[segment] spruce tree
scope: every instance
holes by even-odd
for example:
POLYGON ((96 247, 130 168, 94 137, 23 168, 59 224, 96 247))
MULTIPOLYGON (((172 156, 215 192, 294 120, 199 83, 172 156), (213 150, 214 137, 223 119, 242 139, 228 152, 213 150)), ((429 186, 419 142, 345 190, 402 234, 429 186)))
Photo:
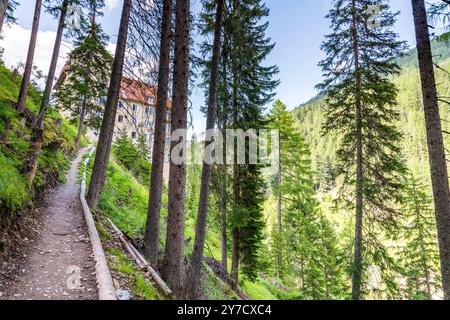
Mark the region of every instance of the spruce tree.
POLYGON ((327 36, 322 48, 327 57, 320 63, 325 80, 318 87, 326 96, 327 106, 325 123, 323 129, 325 134, 332 132, 338 132, 340 144, 337 153, 338 163, 336 173, 342 177, 344 186, 341 190, 342 199, 355 209, 355 228, 354 255, 352 271, 352 299, 359 299, 363 297, 364 284, 367 278, 367 268, 374 263, 384 269, 383 276, 387 294, 393 294, 396 289, 393 279, 393 261, 383 246, 379 234, 394 229, 399 216, 395 204, 400 198, 401 183, 399 177, 405 172, 405 166, 399 156, 401 134, 397 131, 395 124, 399 116, 396 107, 397 90, 388 77, 399 72, 399 68, 394 59, 403 51, 405 45, 397 40, 397 35, 391 30, 396 18, 385 0, 335 0, 327 17, 331 22, 332 33, 327 36), (371 20, 373 5, 381 10, 377 20, 371 20))
POLYGON ((437 241, 436 226, 433 208, 433 202, 425 185, 417 178, 410 174, 405 181, 405 190, 406 194, 403 207, 405 225, 403 229, 403 238, 406 244, 402 251, 402 260, 404 272, 407 281, 406 292, 407 298, 411 300, 424 299, 432 300, 434 294, 440 290, 440 283, 439 254, 437 241))
MULTIPOLYGON (((274 95, 273 91, 278 86, 278 81, 274 79, 279 69, 275 66, 265 66, 264 62, 274 46, 266 35, 268 24, 260 22, 269 15, 269 10, 261 0, 232 0, 228 7, 229 14, 225 19, 225 33, 230 31, 228 49, 224 48, 229 54, 230 72, 231 78, 230 113, 232 117, 230 128, 243 130, 264 128, 266 124, 263 113, 266 105, 272 100, 274 95)), ((254 164, 235 164, 233 166, 233 214, 231 218, 233 239, 232 250, 232 277, 237 285, 239 265, 241 262, 241 270, 244 276, 250 279, 256 278, 260 265, 259 257, 264 225, 261 206, 264 200, 265 183, 262 177, 262 165, 254 164)))
POLYGON ((0 34, 2 31, 2 29, 5 21, 10 23, 14 23, 16 20, 14 16, 14 11, 18 5, 18 2, 14 0, 0 0, 0 34))
POLYGON ((432 22, 442 22, 444 30, 444 32, 436 38, 440 41, 446 41, 450 40, 450 0, 441 0, 430 5, 428 12, 429 17, 432 22))
POLYGON ((122 80, 123 68, 125 57, 125 53, 132 0, 123 0, 122 12, 117 43, 108 91, 107 99, 103 116, 99 139, 102 143, 98 144, 89 188, 86 199, 92 210, 98 209, 100 194, 105 182, 112 141, 119 98, 120 88, 122 80))
POLYGON ((69 66, 65 72, 65 77, 57 88, 56 95, 59 107, 66 111, 70 112, 71 116, 74 120, 79 120, 79 125, 77 137, 75 142, 77 148, 79 147, 80 139, 85 127, 85 121, 90 128, 99 128, 101 120, 100 115, 103 111, 104 106, 99 102, 99 98, 105 97, 107 93, 108 84, 111 73, 112 63, 113 59, 111 55, 106 49, 108 38, 103 32, 100 25, 96 22, 97 16, 102 15, 99 11, 104 6, 103 1, 91 1, 89 10, 90 12, 88 26, 84 27, 75 41, 75 48, 70 54, 67 62, 69 66))
POLYGON ((298 288, 301 299, 335 299, 341 297, 345 289, 341 261, 341 254, 336 234, 331 224, 321 212, 315 196, 309 149, 295 124, 295 118, 278 99, 269 115, 273 129, 279 130, 279 170, 275 177, 275 193, 279 196, 278 206, 282 208, 279 212, 276 231, 272 234, 272 244, 277 272, 283 278, 299 279, 298 288))
POLYGON ((23 165, 22 171, 28 179, 30 187, 32 186, 34 181, 39 159, 44 141, 44 137, 45 121, 50 101, 56 70, 57 63, 59 56, 60 48, 66 23, 66 19, 69 5, 74 4, 79 4, 78 0, 66 0, 58 1, 46 0, 47 9, 49 13, 57 17, 59 21, 54 45, 46 83, 41 102, 39 112, 32 126, 32 131, 26 158, 23 165))

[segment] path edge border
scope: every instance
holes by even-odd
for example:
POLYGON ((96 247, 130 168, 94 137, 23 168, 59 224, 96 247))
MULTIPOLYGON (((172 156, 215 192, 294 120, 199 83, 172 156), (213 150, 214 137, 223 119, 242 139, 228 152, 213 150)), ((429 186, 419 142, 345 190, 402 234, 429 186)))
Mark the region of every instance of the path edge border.
POLYGON ((95 223, 93 216, 85 197, 86 189, 86 169, 89 163, 91 157, 95 150, 95 146, 90 145, 88 156, 85 160, 84 164, 85 164, 81 182, 80 199, 86 224, 87 226, 95 262, 95 271, 97 282, 97 287, 99 300, 117 300, 116 291, 113 282, 111 274, 102 245, 95 223))

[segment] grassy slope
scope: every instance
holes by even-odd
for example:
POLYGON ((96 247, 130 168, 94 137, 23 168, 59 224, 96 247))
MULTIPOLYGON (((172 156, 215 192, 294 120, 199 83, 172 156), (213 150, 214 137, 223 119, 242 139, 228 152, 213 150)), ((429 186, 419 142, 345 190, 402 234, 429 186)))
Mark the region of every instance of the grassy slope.
MULTIPOLYGON (((21 124, 16 113, 11 107, 17 100, 21 78, 14 79, 12 72, 0 64, 0 133, 4 131, 6 117, 12 118, 12 130, 8 133, 8 144, 0 144, 0 221, 13 218, 15 211, 21 208, 26 202, 31 200, 27 183, 20 170, 27 151, 30 134, 30 130, 21 124)), ((47 183, 64 180, 65 172, 70 164, 69 156, 74 153, 74 142, 77 131, 75 127, 66 121, 54 110, 50 110, 46 123, 45 140, 36 177, 35 185, 39 192, 47 183), (45 148, 51 143, 59 147, 55 148, 45 148)), ((40 100, 40 93, 36 88, 30 87, 27 107, 34 112, 38 111, 40 100)), ((86 144, 84 138, 82 143, 86 144)))
MULTIPOLYGON (((103 191, 101 197, 99 207, 103 214, 107 216, 124 232, 129 236, 135 238, 142 238, 144 231, 148 200, 148 187, 142 185, 134 178, 130 172, 126 170, 112 158, 108 170, 108 177, 103 191)), ((217 278, 205 268, 206 275, 205 284, 205 292, 209 299, 237 299, 237 296, 231 291, 229 287, 217 278)), ((259 283, 249 283, 245 282, 243 288, 249 296, 255 299, 277 299, 268 289, 269 284, 259 283)), ((212 228, 208 228, 207 234, 205 254, 219 260, 220 258, 220 244, 219 235, 212 228)), ((195 231, 195 219, 193 214, 187 214, 186 221, 185 239, 192 239, 185 248, 187 256, 191 253, 195 231)), ((165 235, 165 228, 167 213, 167 194, 165 191, 163 195, 162 208, 161 235, 160 239, 162 249, 164 245, 165 235)), ((90 173, 93 165, 93 158, 91 158, 87 172, 90 173)), ((87 179, 89 184, 89 173, 87 179)))

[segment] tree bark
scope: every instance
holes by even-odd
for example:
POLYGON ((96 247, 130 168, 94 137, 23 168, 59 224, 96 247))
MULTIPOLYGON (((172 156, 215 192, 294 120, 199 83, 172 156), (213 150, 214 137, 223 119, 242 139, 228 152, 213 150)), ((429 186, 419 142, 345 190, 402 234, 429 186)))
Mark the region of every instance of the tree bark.
POLYGON ((428 28, 427 15, 424 0, 412 0, 412 4, 415 27, 423 100, 430 167, 435 209, 440 257, 442 280, 442 285, 445 299, 450 300, 450 195, 444 143, 440 118, 440 112, 438 102, 429 32, 428 28))
POLYGON ((41 102, 39 113, 35 122, 32 127, 32 132, 27 157, 24 164, 23 171, 28 179, 30 187, 32 186, 36 172, 39 158, 44 138, 45 119, 47 112, 49 102, 56 70, 57 63, 59 56, 60 48, 62 40, 69 0, 64 0, 62 4, 61 9, 56 37, 47 79, 45 88, 41 102))
MULTIPOLYGON (((282 230, 282 197, 281 193, 282 175, 281 153, 281 149, 279 145, 279 154, 278 167, 277 178, 278 182, 277 199, 277 217, 278 237, 279 237, 277 240, 279 244, 281 240, 282 230)), ((279 245, 277 251, 277 277, 281 279, 282 273, 282 248, 284 247, 279 245)), ((278 133, 278 138, 280 142, 280 133, 278 133)))
POLYGON ((224 26, 224 41, 222 54, 223 56, 223 95, 224 93, 223 101, 221 125, 221 130, 223 138, 223 164, 221 165, 222 179, 221 202, 220 224, 221 236, 221 260, 222 266, 225 272, 228 273, 228 259, 227 255, 228 251, 227 228, 227 209, 228 197, 227 188, 228 190, 227 181, 228 174, 226 157, 227 153, 227 138, 226 134, 228 115, 228 81, 227 77, 228 55, 227 46, 228 48, 227 32, 228 32, 226 23, 224 26))
POLYGON ((28 50, 27 57, 22 81, 18 99, 17 108, 19 115, 23 113, 25 108, 28 92, 34 58, 35 51, 38 31, 39 29, 40 18, 42 5, 42 0, 36 0, 34 15, 31 34, 28 50))
POLYGON ((353 0, 352 19, 352 29, 353 47, 355 68, 356 80, 356 103, 356 147, 357 151, 356 160, 357 168, 356 191, 355 225, 355 240, 354 257, 352 279, 352 300, 359 300, 361 297, 362 261, 362 245, 363 237, 362 233, 363 221, 363 156, 362 133, 362 108, 360 96, 361 82, 359 59, 359 49, 356 20, 356 1, 353 0))
POLYGON ((120 89, 122 78, 125 53, 131 9, 131 0, 124 0, 116 50, 112 70, 111 79, 108 91, 107 101, 105 107, 97 148, 91 179, 87 196, 87 200, 92 210, 97 210, 99 202, 100 194, 105 182, 112 141, 113 137, 117 107, 119 101, 120 89))
MULTIPOLYGON (((171 159, 170 167, 169 188, 169 202, 166 241, 165 253, 163 261, 163 277, 169 284, 176 295, 179 297, 183 294, 184 274, 184 253, 183 249, 184 241, 184 216, 186 185, 186 162, 176 163, 171 159)), ((186 143, 188 92, 189 68, 190 13, 190 0, 176 0, 175 51, 173 78, 173 89, 172 130, 185 130, 181 141, 172 141, 171 146, 171 150, 180 144, 183 149, 183 156, 186 157, 186 143)))
MULTIPOLYGON (((235 143, 235 139, 233 138, 234 151, 233 176, 233 193, 234 197, 233 220, 232 238, 231 277, 233 281, 233 289, 237 289, 238 284, 239 262, 239 242, 240 236, 239 231, 239 227, 240 226, 236 225, 238 220, 239 210, 238 206, 239 204, 239 170, 237 162, 237 149, 235 143)), ((237 97, 238 91, 237 66, 235 54, 233 53, 232 59, 233 77, 233 127, 236 131, 238 124, 238 104, 237 97)))
POLYGON ((6 15, 8 4, 9 0, 0 0, 0 33, 1 35, 2 29, 6 15))
MULTIPOLYGON (((203 163, 199 201, 194 248, 191 259, 190 269, 188 274, 186 291, 187 295, 187 299, 199 299, 199 288, 201 281, 201 267, 203 259, 209 199, 209 195, 212 163, 207 163, 206 155, 203 163)), ((209 90, 206 131, 214 129, 215 120, 217 105, 217 93, 218 73, 220 58, 222 31, 224 4, 224 0, 217 0, 217 7, 216 12, 213 51, 211 62, 211 66, 209 90)), ((205 141, 205 150, 213 141, 205 141)))
POLYGON ((85 117, 86 113, 86 106, 85 108, 86 102, 86 97, 84 97, 84 101, 80 114, 80 121, 77 136, 75 141, 76 149, 77 150, 79 149, 80 145, 81 138, 84 126, 85 117))
POLYGON ((170 65, 170 54, 172 30, 172 0, 164 0, 161 30, 160 56, 159 67, 158 87, 155 126, 155 136, 153 142, 152 167, 149 199, 146 228, 144 239, 145 247, 145 253, 153 267, 157 268, 159 248, 160 213, 163 184, 163 172, 165 156, 166 121, 169 79, 170 65))
POLYGON ((11 128, 12 124, 12 120, 11 117, 7 116, 5 120, 5 124, 4 129, 0 138, 0 142, 5 143, 9 142, 8 141, 9 132, 11 128))

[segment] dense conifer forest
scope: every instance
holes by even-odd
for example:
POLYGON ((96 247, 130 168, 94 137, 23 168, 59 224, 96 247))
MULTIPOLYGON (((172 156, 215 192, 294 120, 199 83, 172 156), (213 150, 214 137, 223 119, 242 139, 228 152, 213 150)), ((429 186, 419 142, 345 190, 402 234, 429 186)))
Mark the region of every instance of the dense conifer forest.
POLYGON ((307 102, 288 106, 279 91, 286 74, 273 59, 278 42, 270 36, 271 26, 277 23, 271 14, 272 1, 256 0, 124 0, 113 4, 105 0, 26 0, 34 10, 29 39, 21 39, 28 48, 25 61, 12 66, 8 61, 8 39, 23 9, 23 2, 0 0, 0 75, 0 300, 30 299, 123 300, 450 300, 450 194, 447 168, 450 146, 450 3, 446 0, 411 0, 407 11, 396 12, 388 0, 329 0, 320 57, 310 63, 318 66, 321 80, 314 84, 316 95, 307 102), (38 69, 42 22, 50 19, 55 28, 44 71, 38 69), (411 39, 402 39, 397 25, 400 14, 412 20, 411 39), (105 31, 114 10, 115 34, 105 31))

